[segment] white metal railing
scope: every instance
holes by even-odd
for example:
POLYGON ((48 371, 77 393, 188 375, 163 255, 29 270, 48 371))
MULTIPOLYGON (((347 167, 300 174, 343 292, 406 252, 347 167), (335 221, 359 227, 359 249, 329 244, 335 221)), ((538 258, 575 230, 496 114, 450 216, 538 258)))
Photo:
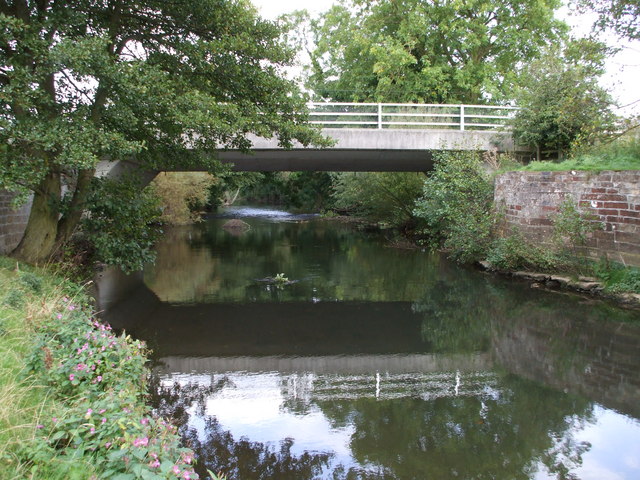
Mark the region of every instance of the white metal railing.
POLYGON ((469 130, 509 130, 509 121, 518 109, 518 107, 479 105, 433 104, 400 104, 327 102, 309 104, 311 119, 310 123, 329 128, 420 129, 453 129, 462 131, 469 130))

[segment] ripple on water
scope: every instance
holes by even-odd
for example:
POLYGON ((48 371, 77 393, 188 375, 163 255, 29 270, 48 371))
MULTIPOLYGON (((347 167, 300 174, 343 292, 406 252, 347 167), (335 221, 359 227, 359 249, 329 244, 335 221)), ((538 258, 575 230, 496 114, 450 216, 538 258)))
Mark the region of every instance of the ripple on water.
POLYGON ((317 217, 317 214, 295 214, 283 210, 279 210, 263 207, 241 206, 230 206, 223 209, 214 216, 217 218, 261 218, 276 221, 295 221, 308 219, 317 217))

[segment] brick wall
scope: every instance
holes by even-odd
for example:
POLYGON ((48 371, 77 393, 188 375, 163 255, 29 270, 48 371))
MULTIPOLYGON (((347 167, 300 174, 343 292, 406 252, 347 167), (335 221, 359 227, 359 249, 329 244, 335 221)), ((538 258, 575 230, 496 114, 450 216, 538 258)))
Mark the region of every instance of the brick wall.
POLYGON ((640 266, 640 171, 605 171, 600 173, 588 172, 508 172, 497 177, 495 187, 495 196, 496 204, 504 208, 507 226, 517 226, 530 241, 549 244, 553 226, 553 216, 564 199, 570 196, 580 207, 581 211, 593 215, 594 220, 601 224, 603 228, 592 233, 587 244, 589 254, 595 257, 606 256, 612 260, 631 265, 640 266))
POLYGON ((12 251, 19 243, 23 235, 27 222, 31 204, 30 202, 17 209, 13 209, 11 203, 15 195, 0 189, 0 254, 6 254, 12 251))

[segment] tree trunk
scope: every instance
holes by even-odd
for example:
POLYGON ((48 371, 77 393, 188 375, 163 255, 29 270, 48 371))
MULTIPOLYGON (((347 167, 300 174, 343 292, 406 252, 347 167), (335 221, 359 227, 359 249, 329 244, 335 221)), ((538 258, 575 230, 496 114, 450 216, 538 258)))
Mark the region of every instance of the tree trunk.
POLYGON ((34 194, 32 206, 25 233, 20 243, 12 253, 12 256, 30 263, 40 263, 48 261, 55 252, 55 247, 59 214, 59 206, 61 191, 60 176, 56 173, 49 172, 42 181, 34 194))
POLYGON ((90 191, 91 183, 95 173, 95 169, 85 169, 79 171, 75 187, 69 208, 65 215, 59 220, 54 251, 58 251, 67 243, 71 236, 75 231, 84 213, 86 201, 90 191))

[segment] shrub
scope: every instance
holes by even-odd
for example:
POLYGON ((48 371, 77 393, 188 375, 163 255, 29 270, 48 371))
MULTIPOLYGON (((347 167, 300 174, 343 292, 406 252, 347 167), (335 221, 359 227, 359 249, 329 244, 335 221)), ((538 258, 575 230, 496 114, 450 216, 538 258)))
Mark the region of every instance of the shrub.
POLYGON ((602 261, 596 266, 595 271, 597 276, 604 281, 606 290, 614 293, 621 292, 629 292, 640 293, 640 269, 635 267, 627 267, 618 263, 606 261, 602 261))
POLYGON ((421 192, 424 178, 421 173, 393 172, 359 172, 357 173, 344 173, 336 174, 333 198, 335 199, 335 207, 342 210, 346 210, 374 221, 387 223, 394 227, 407 230, 413 228, 417 221, 413 207, 421 192))
POLYGON ((550 250, 533 245, 526 241, 519 230, 515 229, 508 236, 496 239, 493 243, 488 253, 487 258, 491 265, 500 270, 516 270, 526 268, 540 269, 546 271, 554 269, 556 265, 556 261, 553 254, 550 250))
POLYGON ((424 220, 426 227, 423 231, 425 241, 433 247, 442 246, 448 250, 451 257, 459 262, 471 262, 484 258, 489 250, 495 220, 493 212, 493 185, 484 169, 480 154, 476 152, 449 152, 434 153, 434 169, 424 182, 422 195, 416 203, 414 214, 424 220))

